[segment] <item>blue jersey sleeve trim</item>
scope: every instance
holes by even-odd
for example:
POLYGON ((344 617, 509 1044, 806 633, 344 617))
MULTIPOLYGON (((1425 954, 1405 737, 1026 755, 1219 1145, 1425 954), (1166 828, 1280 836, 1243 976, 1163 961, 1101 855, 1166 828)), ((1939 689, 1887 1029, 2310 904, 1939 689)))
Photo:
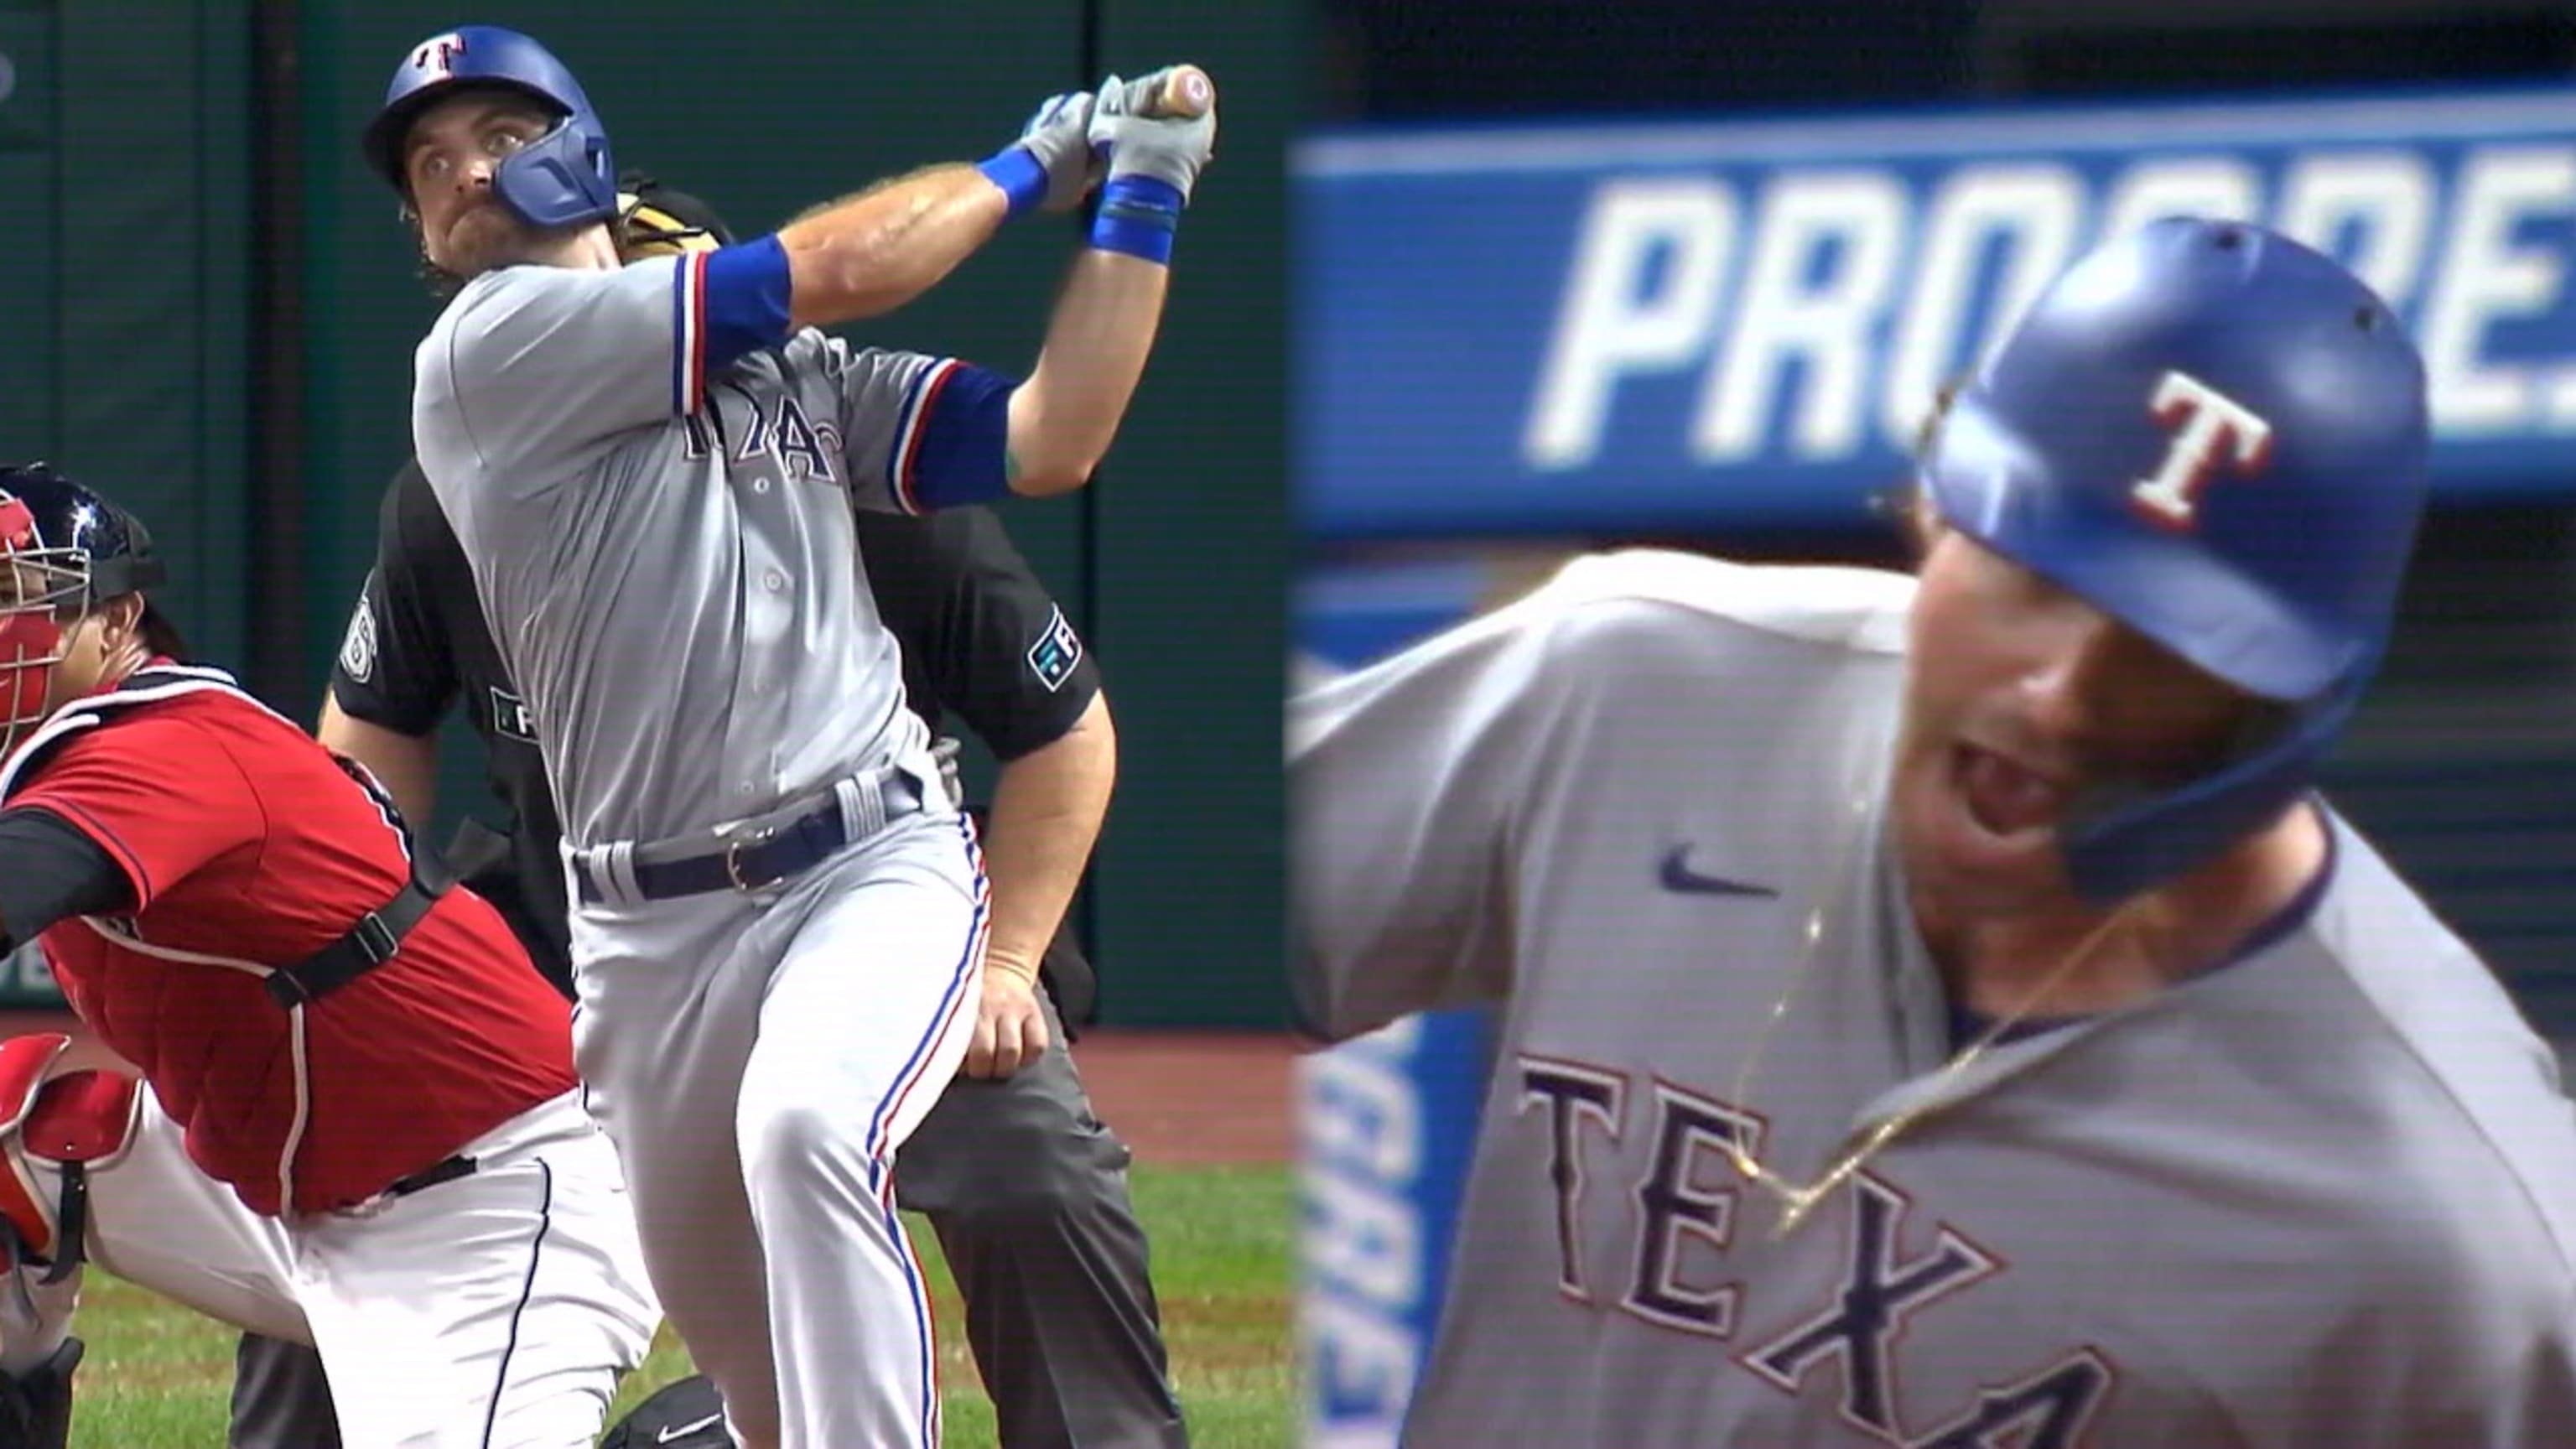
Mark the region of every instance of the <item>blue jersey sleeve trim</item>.
POLYGON ((697 274, 701 325, 698 330, 702 374, 718 372, 745 355, 784 344, 789 334, 790 267, 782 244, 774 234, 743 244, 685 256, 683 275, 697 274))
POLYGON ((915 384, 896 442, 888 457, 889 493, 905 512, 922 513, 995 500, 1009 494, 1007 455, 1009 399, 1017 384, 1011 379, 962 362, 947 359, 927 370, 915 384))

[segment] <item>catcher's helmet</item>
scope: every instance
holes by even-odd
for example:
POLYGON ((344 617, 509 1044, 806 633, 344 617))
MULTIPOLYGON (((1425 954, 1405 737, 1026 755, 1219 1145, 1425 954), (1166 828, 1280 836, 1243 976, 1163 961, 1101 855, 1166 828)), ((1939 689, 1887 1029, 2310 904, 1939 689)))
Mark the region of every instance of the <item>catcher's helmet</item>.
POLYGON ((532 226, 559 228, 608 221, 617 215, 618 188, 606 130, 571 71, 533 39, 507 28, 464 26, 426 40, 412 50, 393 75, 382 107, 362 136, 362 150, 371 165, 408 199, 403 146, 413 121, 430 106, 461 89, 500 88, 530 97, 561 117, 551 130, 503 160, 494 174, 494 193, 513 213, 532 226))
POLYGON ((157 587, 166 575, 141 521, 98 493, 40 463, 0 467, 0 753, 4 753, 46 715, 50 667, 62 659, 65 624, 107 600, 157 587))
POLYGON ((616 239, 622 259, 629 263, 657 256, 712 249, 734 244, 734 234, 710 204, 693 195, 668 188, 649 176, 630 171, 620 179, 618 230, 616 239))
POLYGON ((2334 261, 2285 237, 2246 224, 2173 218, 2110 241, 2081 259, 2037 298, 1943 421, 1922 470, 1930 499, 1946 523, 2065 588, 2210 674, 2285 708, 2274 726, 2216 771, 2175 791, 2085 802, 2062 832, 2073 881, 2090 898, 2113 901, 2194 866, 2273 817, 2308 785, 2313 766, 2350 714, 2382 655, 2425 498, 2429 436, 2424 365, 2400 323, 2365 285, 2334 261))

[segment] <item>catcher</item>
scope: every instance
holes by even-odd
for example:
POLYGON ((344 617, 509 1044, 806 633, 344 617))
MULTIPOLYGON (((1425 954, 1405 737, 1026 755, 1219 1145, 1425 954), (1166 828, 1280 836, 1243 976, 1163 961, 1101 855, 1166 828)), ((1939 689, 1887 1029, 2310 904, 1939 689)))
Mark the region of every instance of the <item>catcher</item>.
POLYGON ((0 1298, 0 1445, 56 1449, 67 1441, 78 1342, 69 1332, 85 1259, 233 1323, 314 1344, 329 1367, 339 1420, 354 1443, 583 1449, 598 1431, 619 1376, 642 1358, 657 1318, 615 1154, 584 1112, 572 1064, 569 1012, 489 905, 450 882, 373 779, 243 693, 223 671, 181 664, 178 633, 147 596, 163 575, 142 524, 97 491, 41 465, 0 469, 0 948, 38 938, 74 1012, 135 1074, 67 1069, 59 1035, 0 1043, 0 1233, 11 1278, 0 1298))

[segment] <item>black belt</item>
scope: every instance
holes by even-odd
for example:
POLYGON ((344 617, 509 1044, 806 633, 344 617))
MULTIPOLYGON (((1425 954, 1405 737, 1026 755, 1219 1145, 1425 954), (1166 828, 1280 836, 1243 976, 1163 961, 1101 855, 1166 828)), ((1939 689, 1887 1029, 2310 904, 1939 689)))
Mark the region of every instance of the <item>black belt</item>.
POLYGON ((479 1168, 475 1158, 459 1154, 450 1157, 431 1167, 396 1180, 384 1192, 386 1198, 400 1198, 454 1180, 474 1174, 479 1168))
POLYGON ((291 1010, 337 990, 393 958, 405 936, 425 917, 452 883, 436 859, 415 852, 412 875, 391 902, 362 918, 350 932, 304 961, 272 970, 263 983, 267 993, 283 1008, 291 1010))
MULTIPOLYGON (((645 900, 661 900, 728 890, 751 892, 775 885, 814 867, 852 842, 841 805, 836 795, 814 809, 787 822, 744 834, 712 852, 664 862, 634 861, 631 870, 637 893, 645 900)), ((901 771, 888 771, 877 784, 884 804, 884 819, 890 823, 922 808, 920 787, 901 771)), ((583 901, 596 905, 605 899, 594 877, 597 861, 586 861, 574 870, 583 901)))

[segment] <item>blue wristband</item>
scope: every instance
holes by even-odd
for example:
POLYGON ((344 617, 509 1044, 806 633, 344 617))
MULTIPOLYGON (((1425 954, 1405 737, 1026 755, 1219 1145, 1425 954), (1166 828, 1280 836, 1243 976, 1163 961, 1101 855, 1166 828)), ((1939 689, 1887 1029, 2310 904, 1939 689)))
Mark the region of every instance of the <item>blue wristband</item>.
POLYGON ((1129 175, 1113 178, 1103 188, 1088 240, 1093 248, 1135 256, 1154 263, 1168 265, 1183 204, 1179 190, 1169 183, 1152 177, 1129 175))
POLYGON ((1048 188, 1048 177, 1044 167, 1026 147, 1014 145, 979 164, 978 169, 1006 194, 1011 216, 1023 215, 1042 201, 1048 188))

